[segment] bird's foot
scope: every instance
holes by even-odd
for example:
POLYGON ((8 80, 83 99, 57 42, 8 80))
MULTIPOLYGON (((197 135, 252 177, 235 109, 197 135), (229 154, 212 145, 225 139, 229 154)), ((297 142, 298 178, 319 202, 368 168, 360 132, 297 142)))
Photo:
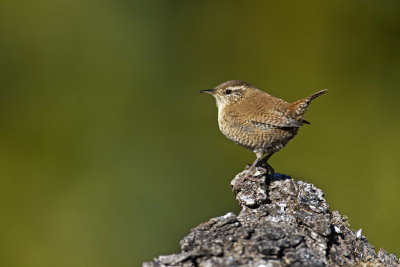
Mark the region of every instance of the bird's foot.
POLYGON ((251 176, 250 177, 251 171, 252 170, 247 170, 245 174, 243 174, 245 175, 241 177, 241 181, 243 182, 247 180, 255 181, 254 180, 255 178, 251 176))
POLYGON ((275 172, 272 166, 270 165, 266 162, 261 162, 260 166, 266 169, 266 171, 267 177, 271 179, 272 180, 275 176, 275 172))
POLYGON ((246 169, 244 174, 242 175, 240 180, 243 182, 247 180, 255 182, 259 181, 259 178, 260 174, 258 170, 254 167, 252 168, 248 168, 248 166, 246 166, 246 169))
POLYGON ((243 182, 244 181, 248 180, 254 182, 258 182, 259 180, 260 179, 253 176, 250 176, 251 173, 248 171, 243 178, 243 182))
POLYGON ((267 177, 271 178, 271 180, 273 180, 275 176, 275 172, 273 168, 269 165, 268 164, 267 171, 267 177))

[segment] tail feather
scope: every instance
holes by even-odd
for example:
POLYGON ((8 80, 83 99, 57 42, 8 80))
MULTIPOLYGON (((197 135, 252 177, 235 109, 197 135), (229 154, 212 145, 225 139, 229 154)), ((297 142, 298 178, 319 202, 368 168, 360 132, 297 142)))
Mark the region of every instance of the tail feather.
POLYGON ((303 121, 303 123, 307 123, 307 121, 304 121, 304 115, 307 110, 308 107, 312 100, 324 94, 328 91, 327 89, 323 89, 323 90, 317 92, 303 99, 297 101, 291 104, 292 115, 295 119, 299 121, 303 121))
POLYGON ((327 93, 328 90, 326 89, 324 89, 320 91, 313 94, 306 98, 308 101, 311 101, 319 96, 323 95, 323 94, 327 93))

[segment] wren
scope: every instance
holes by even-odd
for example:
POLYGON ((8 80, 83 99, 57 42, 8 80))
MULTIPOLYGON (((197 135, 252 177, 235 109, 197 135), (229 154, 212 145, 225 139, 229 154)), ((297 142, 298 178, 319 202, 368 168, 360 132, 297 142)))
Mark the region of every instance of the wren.
POLYGON ((287 102, 271 95, 258 89, 254 86, 246 82, 238 80, 231 80, 220 84, 213 89, 199 91, 203 93, 211 94, 215 98, 218 110, 218 121, 221 132, 228 138, 238 144, 252 151, 256 154, 256 158, 250 167, 247 172, 246 178, 259 162, 266 164, 269 170, 273 173, 273 169, 267 163, 268 159, 276 152, 283 148, 297 133, 300 127, 306 124, 311 124, 304 119, 305 113, 312 100, 328 91, 325 89, 315 93, 305 98, 292 103, 287 102))

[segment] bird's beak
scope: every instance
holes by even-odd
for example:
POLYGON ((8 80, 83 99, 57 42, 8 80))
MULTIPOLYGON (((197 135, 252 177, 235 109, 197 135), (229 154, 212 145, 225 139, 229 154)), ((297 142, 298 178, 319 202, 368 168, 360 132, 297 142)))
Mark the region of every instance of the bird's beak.
POLYGON ((207 90, 201 90, 200 93, 205 93, 213 95, 215 91, 215 89, 209 89, 207 90))

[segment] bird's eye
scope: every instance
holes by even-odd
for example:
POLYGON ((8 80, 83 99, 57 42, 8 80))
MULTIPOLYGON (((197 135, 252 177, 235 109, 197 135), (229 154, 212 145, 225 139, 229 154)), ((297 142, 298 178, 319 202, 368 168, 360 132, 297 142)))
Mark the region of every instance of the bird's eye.
POLYGON ((232 93, 232 90, 229 89, 225 91, 225 94, 228 95, 232 93))

